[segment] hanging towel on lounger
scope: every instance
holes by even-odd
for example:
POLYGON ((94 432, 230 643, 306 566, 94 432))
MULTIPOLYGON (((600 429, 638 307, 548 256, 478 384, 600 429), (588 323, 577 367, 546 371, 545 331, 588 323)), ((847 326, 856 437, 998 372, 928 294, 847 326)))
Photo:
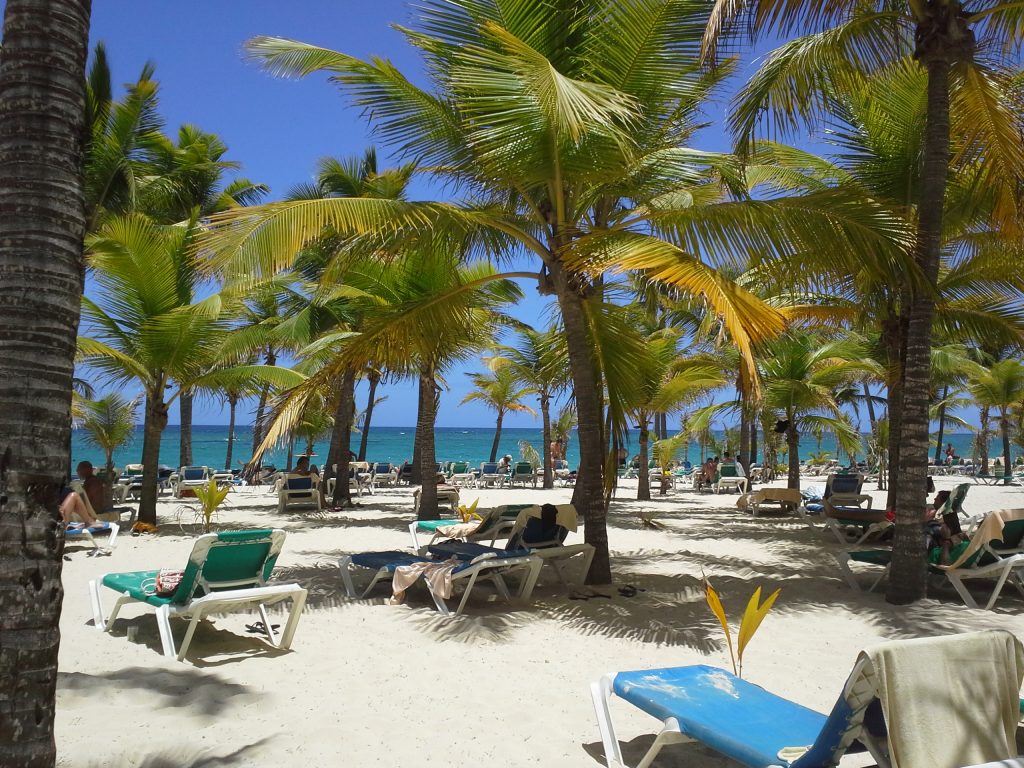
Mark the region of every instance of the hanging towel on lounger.
POLYGON ((417 581, 421 576, 429 582, 432 591, 444 599, 450 598, 452 591, 452 571, 462 563, 453 558, 445 561, 432 562, 426 561, 398 566, 395 570, 393 576, 393 602, 403 602, 405 591, 417 581))

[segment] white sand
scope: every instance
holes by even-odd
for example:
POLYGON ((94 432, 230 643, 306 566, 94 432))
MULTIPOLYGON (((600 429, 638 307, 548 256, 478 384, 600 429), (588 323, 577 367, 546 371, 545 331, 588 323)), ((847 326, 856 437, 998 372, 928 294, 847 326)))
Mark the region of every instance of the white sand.
MULTIPOLYGON (((682 492, 641 504, 634 502, 636 481, 624 481, 610 512, 609 527, 616 586, 631 584, 644 589, 635 596, 573 602, 547 568, 532 605, 501 603, 486 586, 461 618, 440 619, 424 589, 415 588, 406 606, 386 605, 388 585, 381 585, 378 599, 357 602, 344 598, 335 564, 338 553, 407 547, 412 505, 410 488, 363 497, 355 511, 319 514, 298 510, 278 518, 274 498, 265 493, 233 493, 220 527, 283 527, 289 535, 275 578, 304 584, 311 592, 291 652, 275 652, 243 628, 258 617, 231 615, 199 629, 185 664, 163 658, 153 614, 128 606, 107 636, 93 628, 85 584, 105 572, 184 566, 196 528, 181 531, 175 521, 176 503, 161 501, 159 536, 123 537, 112 557, 89 557, 79 543, 68 547, 57 707, 59 766, 412 766, 416 765, 603 766, 588 683, 607 671, 704 663, 729 665, 721 630, 703 602, 699 575, 707 572, 736 620, 755 586, 783 591, 747 652, 744 677, 822 712, 830 709, 860 649, 882 639, 931 635, 1000 626, 1024 636, 1023 600, 1009 587, 993 612, 966 609, 948 587, 913 607, 893 608, 878 594, 852 592, 839 577, 833 557, 840 545, 822 529, 809 530, 791 518, 753 519, 730 508, 736 496, 682 492), (643 529, 634 515, 642 507, 667 526, 661 531, 643 529), (125 637, 128 626, 138 628, 134 643, 125 637)), ((622 703, 613 701, 628 761, 646 749, 659 723, 622 703)), ((974 485, 966 499, 969 512, 1024 506, 1024 489, 974 485)), ((466 501, 480 496, 482 504, 569 501, 572 489, 465 492, 466 501)), ((667 748, 657 765, 719 766, 729 764, 692 744, 667 748)), ((862 756, 844 759, 843 766, 870 765, 862 756)), ((938 488, 953 487, 953 478, 938 478, 938 488)))

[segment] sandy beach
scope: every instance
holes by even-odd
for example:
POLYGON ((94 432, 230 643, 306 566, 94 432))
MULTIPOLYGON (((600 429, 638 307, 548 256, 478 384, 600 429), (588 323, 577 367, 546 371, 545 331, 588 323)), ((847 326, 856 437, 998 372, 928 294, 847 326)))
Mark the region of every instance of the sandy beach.
MULTIPOLYGON (((729 666, 722 631, 703 600, 701 571, 710 577, 736 621, 754 588, 783 591, 745 655, 745 678, 810 707, 828 712, 861 649, 878 641, 998 627, 1024 635, 1023 600, 1009 587, 993 611, 968 610, 949 586, 930 590, 929 598, 909 607, 890 607, 879 594, 851 591, 841 579, 833 557, 842 547, 821 525, 812 531, 793 517, 754 518, 735 509, 736 496, 679 491, 650 502, 635 502, 636 481, 623 481, 608 516, 616 588, 609 599, 573 600, 548 568, 530 604, 501 602, 486 585, 471 601, 464 617, 440 618, 424 588, 414 588, 405 605, 388 605, 389 585, 381 585, 374 600, 345 599, 335 562, 341 553, 409 547, 408 524, 412 519, 412 488, 382 489, 349 511, 318 513, 301 509, 278 516, 275 498, 263 488, 231 493, 218 528, 281 527, 289 535, 274 580, 298 582, 309 589, 309 599, 290 652, 275 651, 244 628, 258 617, 232 614, 200 628, 185 663, 163 658, 153 613, 138 607, 126 607, 109 635, 93 627, 86 584, 106 572, 184 566, 197 528, 187 515, 177 523, 179 501, 161 499, 159 534, 121 538, 110 557, 91 557, 77 541, 67 547, 56 727, 59 766, 409 766, 413 765, 594 766, 605 764, 588 685, 604 672, 701 663, 729 666), (642 509, 664 525, 662 530, 645 529, 637 516, 642 509), (638 588, 633 597, 617 593, 626 584, 638 588)), ((629 761, 646 750, 659 723, 618 700, 613 703, 629 761)), ((571 488, 550 490, 466 490, 462 499, 482 504, 570 501, 571 488)), ((971 513, 1024 506, 1024 488, 972 485, 964 507, 971 513)), ((696 745, 667 747, 656 766, 731 766, 696 745)), ((867 757, 850 757, 843 766, 871 765, 867 757)), ((959 479, 940 477, 937 488, 951 488, 959 479)), ((884 503, 884 493, 873 492, 876 508, 884 503)), ((115 593, 105 589, 108 609, 115 593)))

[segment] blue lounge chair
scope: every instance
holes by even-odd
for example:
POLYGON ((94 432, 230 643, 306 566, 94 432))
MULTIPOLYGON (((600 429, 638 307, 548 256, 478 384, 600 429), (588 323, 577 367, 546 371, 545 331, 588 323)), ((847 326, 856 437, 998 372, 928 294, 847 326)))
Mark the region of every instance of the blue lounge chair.
POLYGON ((92 556, 112 554, 119 531, 119 526, 116 522, 98 522, 93 526, 87 527, 83 524, 70 524, 65 529, 65 540, 69 541, 80 537, 85 539, 93 548, 89 554, 92 556), (94 537, 103 534, 109 534, 106 547, 101 547, 94 537))
MULTIPOLYGON (((453 582, 465 581, 463 596, 454 614, 458 615, 462 612, 475 585, 480 578, 490 578, 502 598, 508 600, 511 596, 503 578, 507 573, 519 570, 526 571, 518 595, 521 599, 529 600, 543 562, 526 551, 520 550, 511 552, 487 553, 467 560, 455 568, 452 573, 453 582)), ((411 553, 398 551, 386 551, 350 554, 341 556, 338 563, 346 593, 351 598, 365 598, 380 581, 392 577, 397 567, 425 562, 441 562, 430 558, 411 553), (352 572, 358 569, 372 571, 371 580, 361 593, 357 590, 352 579, 352 572)), ((436 593, 427 579, 423 578, 421 582, 425 584, 439 612, 446 616, 452 615, 444 598, 436 593)))
POLYGON ((954 744, 917 731, 887 733, 882 712, 914 685, 891 692, 885 687, 886 666, 894 655, 905 659, 926 652, 932 659, 958 659, 945 665, 942 685, 928 692, 936 703, 953 704, 964 691, 977 692, 971 681, 983 667, 996 679, 1008 670, 1018 669, 1018 679, 985 691, 1005 718, 1016 723, 1022 658, 1020 642, 1004 631, 890 642, 861 653, 835 705, 827 716, 781 697, 721 669, 703 665, 610 674, 593 683, 590 688, 609 768, 626 766, 608 706, 613 693, 663 722, 664 726, 637 768, 647 768, 666 744, 698 742, 749 768, 832 768, 844 754, 868 750, 879 765, 888 765, 889 743, 897 743, 901 749, 911 740, 931 740, 947 755, 984 755, 983 760, 1011 758, 1015 745, 1003 742, 998 722, 982 735, 974 728, 972 744, 954 744), (966 648, 972 655, 973 664, 963 664, 966 648))

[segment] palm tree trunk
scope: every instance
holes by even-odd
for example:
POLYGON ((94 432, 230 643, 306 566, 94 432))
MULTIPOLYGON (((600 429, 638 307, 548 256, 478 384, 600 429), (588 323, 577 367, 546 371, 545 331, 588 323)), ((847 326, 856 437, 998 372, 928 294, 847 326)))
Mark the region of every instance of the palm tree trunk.
POLYGON ((749 448, 750 452, 748 460, 748 478, 749 476, 749 466, 757 463, 758 451, 758 429, 757 418, 751 417, 749 425, 749 448))
POLYGON ((888 370, 887 377, 887 411, 889 423, 888 444, 887 448, 888 458, 888 481, 886 509, 894 509, 896 504, 895 495, 899 485, 898 466, 900 447, 899 441, 903 407, 903 367, 905 328, 904 319, 897 317, 889 317, 882 320, 882 342, 886 350, 888 370))
POLYGON ((500 441, 501 433, 502 429, 504 412, 499 409, 497 415, 495 433, 491 448, 489 461, 492 462, 496 461, 496 458, 500 441))
MULTIPOLYGON (((253 441, 252 452, 255 456, 259 446, 262 442, 266 429, 266 410, 269 393, 269 386, 265 386, 261 389, 254 420, 253 441)), ((269 366, 276 366, 276 350, 272 347, 268 347, 265 358, 265 364, 269 366)))
POLYGON ((140 504, 138 514, 139 522, 156 525, 156 504, 158 496, 158 483, 160 444, 162 435, 167 423, 167 406, 163 400, 163 389, 162 384, 149 390, 146 397, 144 420, 144 434, 142 454, 143 471, 140 504))
MULTIPOLYGON (((420 416, 428 406, 424 403, 428 390, 425 386, 423 377, 421 376, 418 383, 418 399, 417 422, 414 437, 414 444, 412 462, 412 469, 410 481, 414 485, 420 485, 422 481, 421 467, 423 448, 422 443, 424 436, 420 428, 420 416)), ((429 384, 431 393, 434 383, 432 379, 429 384)), ((431 468, 431 478, 435 471, 431 468)))
POLYGON ((1010 453, 1010 424, 1009 415, 1007 409, 1001 407, 1000 420, 1000 425, 1003 448, 1003 470, 1004 484, 1009 485, 1012 479, 1012 469, 1010 453))
POLYGON ((237 395, 229 395, 228 399, 229 407, 229 419, 227 445, 225 464, 225 469, 230 471, 233 457, 233 444, 235 435, 236 415, 237 404, 239 399, 237 395))
POLYGON ((286 471, 291 471, 293 464, 294 450, 295 438, 293 437, 289 439, 286 461, 286 471))
POLYGON ((793 413, 788 413, 789 425, 786 431, 788 451, 788 470, 787 487, 793 489, 800 489, 800 478, 799 433, 797 429, 795 419, 793 413))
POLYGON ((921 544, 921 514, 926 504, 928 450, 930 359, 934 305, 933 291, 938 278, 944 199, 949 160, 949 77, 955 40, 950 39, 958 23, 954 17, 960 5, 927 4, 928 26, 918 25, 918 44, 928 48, 918 53, 928 72, 927 110, 915 257, 930 290, 915 290, 909 309, 909 320, 904 344, 902 409, 899 430, 898 486, 895 498, 896 521, 891 573, 886 598, 891 604, 907 604, 924 597, 926 584, 925 551, 921 544))
POLYGON ((540 407, 542 419, 543 458, 544 462, 543 489, 549 489, 553 488, 553 459, 550 448, 552 440, 550 410, 550 395, 545 392, 540 397, 540 407))
POLYGON ((935 454, 935 464, 940 465, 943 460, 942 454, 944 438, 944 424, 946 405, 949 387, 945 386, 942 391, 940 404, 937 415, 938 419, 936 449, 935 454))
POLYGON ((877 421, 873 400, 868 383, 865 380, 862 384, 864 401, 865 403, 868 415, 871 432, 874 433, 877 421))
POLYGON ((637 501, 646 501, 651 499, 649 479, 648 443, 649 439, 648 421, 645 418, 638 419, 639 437, 639 458, 640 462, 638 484, 637 501))
POLYGON ((747 477, 749 478, 750 472, 750 449, 751 445, 750 434, 751 417, 748 399, 745 393, 741 392, 740 430, 737 460, 742 466, 747 477))
POLYGON ((419 472, 421 479, 421 494, 417 517, 421 520, 438 519, 436 468, 435 432, 436 408, 435 392, 436 384, 433 369, 429 368, 420 373, 420 408, 417 420, 417 436, 420 443, 420 453, 419 472))
POLYGON ((84 273, 83 246, 86 225, 83 181, 84 91, 90 0, 7 0, 5 11, 0 62, 0 328, 0 554, 0 678, 3 690, 0 724, 0 763, 19 768, 53 767, 55 761, 54 720, 62 588, 63 536, 59 510, 60 492, 70 474, 70 412, 74 358, 84 273))
POLYGON ((592 341, 586 322, 582 297, 562 268, 556 264, 552 270, 552 277, 562 315, 576 405, 580 461, 572 502, 585 520, 585 541, 595 547, 595 555, 585 583, 603 585, 611 583, 611 577, 607 529, 607 505, 604 489, 604 450, 603 409, 602 392, 597 367, 592 355, 592 341))
POLYGON ((350 470, 351 438, 355 391, 355 371, 350 369, 344 372, 341 382, 337 409, 335 416, 335 425, 330 453, 336 454, 334 460, 337 464, 337 478, 332 503, 334 507, 352 506, 351 493, 348 480, 350 470))
POLYGON ((179 401, 180 425, 179 467, 190 466, 193 458, 192 437, 193 393, 183 391, 180 396, 179 401))
POLYGON ((978 451, 980 462, 980 472, 986 475, 989 471, 989 446, 991 437, 990 432, 990 407, 986 405, 980 408, 979 418, 980 420, 980 427, 977 440, 978 451))
POLYGON ((368 439, 375 402, 376 396, 376 392, 380 379, 380 375, 376 370, 371 370, 367 376, 369 384, 368 398, 367 405, 365 410, 359 449, 358 454, 358 462, 366 461, 368 439))

